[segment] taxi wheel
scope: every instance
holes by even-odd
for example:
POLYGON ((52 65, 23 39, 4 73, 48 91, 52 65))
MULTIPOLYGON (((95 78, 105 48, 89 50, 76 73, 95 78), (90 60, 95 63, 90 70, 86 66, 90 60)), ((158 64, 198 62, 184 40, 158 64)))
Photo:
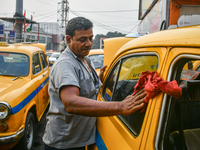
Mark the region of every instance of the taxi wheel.
POLYGON ((17 144, 20 149, 21 150, 31 150, 33 147, 34 140, 35 134, 35 121, 33 113, 29 112, 27 116, 25 128, 25 133, 24 135, 18 144, 17 144))

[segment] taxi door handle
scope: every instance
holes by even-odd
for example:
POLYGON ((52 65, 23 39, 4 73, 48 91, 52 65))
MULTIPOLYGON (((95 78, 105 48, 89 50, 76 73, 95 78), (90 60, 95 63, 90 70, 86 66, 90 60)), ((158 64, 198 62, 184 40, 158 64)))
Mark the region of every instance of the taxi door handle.
POLYGON ((45 74, 43 74, 43 77, 45 77, 45 74))

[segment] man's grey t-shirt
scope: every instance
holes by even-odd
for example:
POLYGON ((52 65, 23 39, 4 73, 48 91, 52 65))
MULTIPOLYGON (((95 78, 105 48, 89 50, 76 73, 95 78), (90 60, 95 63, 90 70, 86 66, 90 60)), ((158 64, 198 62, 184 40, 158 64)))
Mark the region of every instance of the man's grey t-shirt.
POLYGON ((44 133, 43 140, 45 144, 51 147, 63 149, 76 147, 80 147, 91 144, 95 143, 96 121, 96 117, 88 117, 77 115, 67 113, 60 97, 60 87, 65 86, 73 85, 78 87, 80 91, 80 96, 96 100, 96 97, 99 86, 101 83, 95 71, 94 65, 89 58, 85 55, 85 59, 89 65, 92 71, 92 75, 82 61, 67 47, 66 50, 61 54, 59 58, 52 67, 50 73, 49 93, 50 97, 50 105, 49 110, 47 114, 47 121, 46 128, 44 133))

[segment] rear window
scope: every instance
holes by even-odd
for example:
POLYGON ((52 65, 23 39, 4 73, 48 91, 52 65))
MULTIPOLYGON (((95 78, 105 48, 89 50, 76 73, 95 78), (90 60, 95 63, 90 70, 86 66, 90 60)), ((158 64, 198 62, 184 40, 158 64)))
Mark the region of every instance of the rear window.
POLYGON ((60 53, 54 53, 50 56, 53 58, 58 58, 60 55, 60 53))
POLYGON ((91 55, 89 56, 93 63, 95 67, 95 69, 100 68, 103 66, 104 56, 103 54, 98 54, 94 55, 91 55))

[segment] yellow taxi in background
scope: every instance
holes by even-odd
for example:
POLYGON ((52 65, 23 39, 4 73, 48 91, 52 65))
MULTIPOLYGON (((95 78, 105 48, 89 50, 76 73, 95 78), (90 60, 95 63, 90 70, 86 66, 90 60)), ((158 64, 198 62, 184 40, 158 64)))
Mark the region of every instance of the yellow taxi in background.
POLYGON ((59 57, 61 53, 59 52, 54 52, 48 59, 49 67, 52 67, 55 62, 59 57))
POLYGON ((51 51, 49 52, 44 53, 46 54, 47 60, 49 63, 49 57, 51 57, 51 56, 54 52, 51 51))
POLYGON ((196 26, 184 27, 175 29, 171 29, 150 34, 131 40, 125 44, 115 53, 113 58, 106 54, 107 45, 112 53, 112 45, 109 44, 109 41, 104 40, 104 61, 109 57, 109 64, 104 76, 103 83, 97 96, 97 101, 121 101, 125 99, 125 97, 134 93, 134 87, 138 81, 143 72, 148 71, 157 71, 158 75, 164 80, 169 82, 175 80, 182 89, 182 96, 179 100, 162 92, 161 92, 153 98, 149 100, 145 111, 139 111, 127 116, 122 115, 105 117, 98 117, 97 121, 96 144, 86 148, 89 150, 167 150, 186 149, 190 150, 199 149, 200 145, 200 119, 198 119, 200 115, 200 77, 199 73, 191 70, 186 74, 183 68, 190 61, 200 61, 200 26, 196 26), (183 80, 187 77, 187 80, 183 80))
POLYGON ((30 150, 33 146, 35 136, 35 132, 36 122, 39 122, 49 103, 48 87, 49 83, 49 70, 48 65, 44 51, 38 46, 28 45, 20 43, 16 44, 7 45, 6 43, 0 43, 0 149, 3 150, 11 149, 11 148, 23 150, 30 150))
POLYGON ((104 59, 104 50, 102 49, 91 49, 89 53, 88 58, 89 56, 92 61, 94 65, 95 69, 97 73, 98 76, 100 72, 100 68, 103 67, 104 59))
POLYGON ((116 53, 123 45, 132 40, 145 35, 149 33, 142 33, 134 32, 136 33, 131 33, 129 34, 124 37, 119 37, 109 38, 104 40, 104 56, 107 56, 105 57, 104 58, 104 65, 108 65, 106 66, 108 67, 112 61, 113 58, 116 53))

